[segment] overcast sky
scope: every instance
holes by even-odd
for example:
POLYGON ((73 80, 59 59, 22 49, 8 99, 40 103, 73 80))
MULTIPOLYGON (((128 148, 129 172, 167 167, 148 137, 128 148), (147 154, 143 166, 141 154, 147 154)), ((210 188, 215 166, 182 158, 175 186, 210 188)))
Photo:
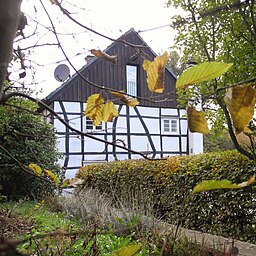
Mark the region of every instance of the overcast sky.
MULTIPOLYGON (((137 31, 146 31, 139 33, 142 37, 151 48, 158 54, 168 49, 173 43, 175 32, 168 26, 171 22, 170 18, 174 15, 178 14, 176 10, 170 8, 166 8, 166 0, 131 0, 127 1, 117 0, 79 0, 75 1, 67 0, 66 8, 71 12, 72 16, 85 25, 101 33, 113 38, 117 38, 133 27, 137 31)), ((57 7, 51 4, 50 1, 44 0, 43 1, 53 20, 57 30, 62 34, 60 37, 62 44, 66 52, 77 69, 80 69, 85 63, 84 59, 91 49, 99 49, 104 50, 112 42, 85 30, 74 24, 60 13, 57 7), (73 36, 65 35, 73 32, 73 36)), ((68 64, 64 59, 64 57, 59 49, 55 46, 49 47, 41 47, 31 53, 28 59, 31 59, 41 66, 36 68, 35 80, 39 83, 36 87, 37 91, 42 88, 43 92, 38 95, 41 98, 46 96, 62 84, 54 79, 54 70, 60 63, 68 64)), ((50 43, 56 42, 55 36, 44 27, 50 27, 49 21, 39 1, 35 1, 27 0, 23 0, 22 9, 28 16, 28 25, 24 31, 26 36, 31 34, 35 29, 35 24, 32 19, 37 19, 40 23, 36 31, 36 35, 25 41, 22 46, 29 46, 35 42, 39 44, 50 43)), ((70 66, 71 76, 74 72, 70 66)))

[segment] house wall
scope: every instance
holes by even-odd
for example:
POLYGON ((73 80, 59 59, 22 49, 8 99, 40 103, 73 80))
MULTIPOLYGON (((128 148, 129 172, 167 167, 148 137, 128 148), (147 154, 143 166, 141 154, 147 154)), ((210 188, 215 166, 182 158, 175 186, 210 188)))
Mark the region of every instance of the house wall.
MULTIPOLYGON (((92 131, 86 129, 86 118, 82 115, 87 103, 73 102, 55 101, 53 105, 55 112, 59 114, 66 121, 73 127, 95 137, 127 147, 131 149, 145 154, 149 157, 158 158, 175 155, 188 154, 190 149, 189 148, 188 140, 192 138, 188 136, 187 122, 185 116, 185 110, 177 109, 139 106, 132 108, 125 105, 116 105, 119 111, 119 116, 115 118, 113 123, 104 123, 101 130, 92 131), (164 132, 163 127, 163 119, 176 119, 178 126, 177 133, 164 132)), ((54 125, 57 131, 58 143, 58 148, 60 152, 64 154, 64 158, 58 163, 66 169, 66 178, 73 177, 78 169, 87 162, 108 161, 127 159, 141 158, 141 155, 136 154, 117 147, 100 142, 87 137, 78 135, 70 131, 59 120, 54 120, 54 125)), ((198 140, 198 144, 202 143, 198 140)))

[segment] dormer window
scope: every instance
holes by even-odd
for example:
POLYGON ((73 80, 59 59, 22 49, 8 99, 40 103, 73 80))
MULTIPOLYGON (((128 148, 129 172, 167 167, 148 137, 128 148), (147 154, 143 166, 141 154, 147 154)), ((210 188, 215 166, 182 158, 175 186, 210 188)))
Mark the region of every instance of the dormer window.
POLYGON ((137 66, 131 65, 127 65, 126 68, 126 73, 127 89, 126 93, 132 96, 137 97, 137 66))

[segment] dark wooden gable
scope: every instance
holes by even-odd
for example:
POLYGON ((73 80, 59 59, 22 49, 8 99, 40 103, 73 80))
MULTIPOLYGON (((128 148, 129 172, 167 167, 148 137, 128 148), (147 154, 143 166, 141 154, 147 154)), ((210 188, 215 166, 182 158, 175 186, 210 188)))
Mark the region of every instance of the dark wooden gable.
MULTIPOLYGON (((142 65, 145 58, 152 61, 157 56, 147 45, 135 30, 131 29, 116 41, 109 46, 109 47, 104 51, 110 55, 117 55, 117 63, 114 64, 105 60, 94 57, 79 71, 82 75, 90 81, 101 86, 109 87, 118 90, 126 90, 126 65, 136 65, 138 68, 138 86, 137 91, 138 95, 141 106, 151 106, 175 108, 177 107, 175 88, 176 77, 170 69, 166 68, 165 73, 165 94, 152 94, 148 89, 146 79, 146 73, 143 68, 142 65), (142 45, 146 47, 141 49, 143 53, 138 54, 138 48, 135 48, 123 43, 119 40, 124 40, 135 45, 142 45), (157 95, 157 102, 153 102, 150 100, 157 95)), ((91 94, 100 92, 100 90, 87 83, 77 74, 75 74, 61 86, 45 98, 45 102, 49 104, 54 101, 86 102, 87 99, 91 94)))

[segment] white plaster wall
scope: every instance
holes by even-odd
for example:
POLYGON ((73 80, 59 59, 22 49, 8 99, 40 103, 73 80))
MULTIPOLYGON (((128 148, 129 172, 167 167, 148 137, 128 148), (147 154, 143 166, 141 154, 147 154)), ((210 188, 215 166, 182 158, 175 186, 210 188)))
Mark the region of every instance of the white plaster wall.
MULTIPOLYGON (((70 126, 76 129, 81 130, 81 115, 68 115, 68 118, 70 126)), ((85 123, 83 123, 83 126, 85 126, 85 123)))
MULTIPOLYGON (((99 141, 93 140, 95 139, 87 138, 86 136, 84 143, 85 141, 85 149, 84 147, 85 152, 103 152, 105 148, 105 144, 99 141)), ((102 135, 98 135, 94 137, 96 137, 102 139, 104 139, 104 136, 102 135)))
POLYGON ((81 167, 82 165, 82 155, 69 155, 68 163, 68 167, 72 167, 76 166, 81 167))
POLYGON ((130 132, 133 133, 144 133, 145 131, 139 119, 137 118, 130 118, 130 132))
POLYGON ((80 103, 78 102, 63 102, 64 107, 67 113, 70 112, 76 113, 80 113, 81 109, 80 111, 80 103))
MULTIPOLYGON (((66 130, 66 129, 65 125, 58 120, 56 119, 54 119, 54 127, 56 128, 57 132, 65 132, 66 130)), ((64 118, 63 115, 60 114, 59 116, 63 119, 64 118)))
POLYGON ((143 119, 148 129, 150 134, 160 134, 160 128, 159 119, 155 119, 145 118, 143 119))
POLYGON ((152 149, 149 142, 147 137, 145 136, 131 136, 131 148, 136 151, 152 151, 152 149))
POLYGON ((182 120, 180 121, 181 125, 181 133, 182 135, 186 135, 187 133, 188 125, 187 124, 187 120, 182 120))
POLYGON ((153 116, 151 117, 159 116, 159 110, 158 108, 142 107, 138 106, 137 108, 141 115, 144 116, 153 116))
POLYGON ((178 116, 178 112, 177 109, 161 109, 161 115, 163 116, 164 115, 169 116, 167 115, 171 116, 170 115, 172 116, 176 115, 174 116, 178 116))
POLYGON ((166 151, 177 151, 181 150, 179 148, 179 138, 175 137, 163 137, 163 150, 166 151))
POLYGON ((73 135, 71 137, 70 135, 69 144, 69 150, 71 153, 74 152, 72 153, 77 152, 81 152, 81 140, 79 136, 73 135))

